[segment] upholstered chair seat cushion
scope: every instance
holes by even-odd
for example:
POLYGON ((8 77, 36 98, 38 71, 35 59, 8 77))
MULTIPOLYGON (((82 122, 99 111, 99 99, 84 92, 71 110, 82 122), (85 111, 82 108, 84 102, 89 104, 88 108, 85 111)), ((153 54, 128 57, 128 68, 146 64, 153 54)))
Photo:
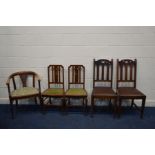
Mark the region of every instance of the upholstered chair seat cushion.
POLYGON ((70 89, 66 92, 66 96, 87 96, 87 93, 85 89, 81 88, 72 88, 70 89))
POLYGON ((46 90, 41 94, 44 96, 63 96, 64 94, 64 89, 62 88, 50 88, 46 90))
POLYGON ((11 96, 14 97, 21 97, 28 96, 32 95, 39 94, 39 93, 38 89, 31 87, 22 87, 24 88, 17 89, 13 91, 12 90, 11 96))

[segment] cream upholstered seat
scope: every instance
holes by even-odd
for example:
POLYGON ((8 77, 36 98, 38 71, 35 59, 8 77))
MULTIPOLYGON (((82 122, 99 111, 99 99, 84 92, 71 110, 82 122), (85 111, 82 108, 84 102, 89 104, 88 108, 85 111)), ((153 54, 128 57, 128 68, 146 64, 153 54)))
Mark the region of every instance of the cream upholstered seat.
POLYGON ((34 95, 39 93, 38 89, 31 87, 22 87, 24 88, 17 89, 11 92, 11 96, 13 97, 17 97, 22 96, 20 97, 24 96, 23 97, 25 96, 34 95))

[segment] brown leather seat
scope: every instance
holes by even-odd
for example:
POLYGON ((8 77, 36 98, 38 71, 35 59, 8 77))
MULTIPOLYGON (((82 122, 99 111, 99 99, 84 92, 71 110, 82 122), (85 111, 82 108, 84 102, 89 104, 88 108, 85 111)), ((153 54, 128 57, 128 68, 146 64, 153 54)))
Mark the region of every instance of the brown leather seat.
POLYGON ((135 88, 129 87, 121 87, 119 88, 118 88, 117 92, 122 99, 123 97, 126 98, 131 98, 129 99, 134 98, 138 98, 136 99, 141 98, 144 96, 145 96, 142 92, 135 88))
POLYGON ((93 90, 92 95, 93 97, 100 98, 105 98, 108 97, 106 98, 116 97, 117 96, 113 89, 109 87, 95 87, 93 90))

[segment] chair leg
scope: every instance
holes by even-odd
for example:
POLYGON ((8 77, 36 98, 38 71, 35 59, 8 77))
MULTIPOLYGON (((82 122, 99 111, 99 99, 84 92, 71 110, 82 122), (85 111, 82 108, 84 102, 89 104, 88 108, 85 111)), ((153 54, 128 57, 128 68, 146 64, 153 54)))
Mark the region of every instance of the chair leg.
POLYGON ((35 97, 34 99, 35 101, 36 106, 37 104, 37 97, 35 97))
POLYGON ((91 100, 91 115, 93 118, 94 110, 94 97, 92 95, 91 100))
POLYGON ((50 96, 49 101, 49 103, 52 104, 52 101, 50 96))
POLYGON ((68 98, 68 105, 70 105, 70 98, 68 98))
POLYGON ((109 101, 109 111, 111 110, 111 106, 112 102, 111 104, 111 98, 109 101))
POLYGON ((145 105, 146 97, 142 99, 142 104, 140 117, 142 120, 143 118, 145 105))
POLYGON ((134 103, 134 99, 132 99, 131 107, 130 107, 132 110, 134 103))
POLYGON ((66 101, 65 103, 65 98, 62 98, 62 109, 63 113, 65 111, 66 101))
POLYGON ((45 113, 45 108, 44 101, 44 97, 40 96, 39 98, 40 100, 40 105, 41 111, 44 115, 45 113))
POLYGON ((83 110, 86 115, 87 109, 87 97, 84 97, 83 100, 83 110))
POLYGON ((85 110, 87 114, 88 103, 88 100, 86 96, 85 101, 85 110))
POLYGON ((114 101, 114 107, 113 105, 114 109, 113 113, 114 119, 116 117, 117 113, 117 98, 115 98, 114 101))
POLYGON ((18 107, 18 100, 16 100, 16 107, 18 107))
POLYGON ((118 108, 118 117, 120 118, 121 113, 121 109, 122 99, 119 99, 118 108))
POLYGON ((11 116, 13 120, 14 118, 14 112, 13 101, 14 100, 10 99, 10 104, 11 116))
POLYGON ((65 106, 65 110, 68 114, 68 109, 70 105, 70 97, 67 97, 65 106))

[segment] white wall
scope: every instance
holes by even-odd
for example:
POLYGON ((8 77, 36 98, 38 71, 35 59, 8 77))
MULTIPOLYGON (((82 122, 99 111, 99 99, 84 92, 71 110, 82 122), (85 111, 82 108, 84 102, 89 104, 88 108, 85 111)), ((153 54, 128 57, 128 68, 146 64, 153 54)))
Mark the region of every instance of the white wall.
MULTIPOLYGON (((68 65, 73 64, 83 64, 86 68, 86 88, 90 95, 92 88, 92 66, 93 58, 112 58, 116 59, 127 58, 138 58, 138 68, 137 87, 147 95, 147 105, 155 105, 155 27, 140 27, 0 27, 0 100, 4 99, 8 97, 7 91, 5 83, 7 78, 12 72, 24 70, 31 70, 35 71, 41 75, 42 81, 42 88, 45 89, 47 85, 47 72, 46 72, 48 64, 60 64, 64 65, 65 69, 65 74, 67 74, 67 69, 68 65)), ((115 87, 115 81, 114 83, 114 89, 115 87)))

